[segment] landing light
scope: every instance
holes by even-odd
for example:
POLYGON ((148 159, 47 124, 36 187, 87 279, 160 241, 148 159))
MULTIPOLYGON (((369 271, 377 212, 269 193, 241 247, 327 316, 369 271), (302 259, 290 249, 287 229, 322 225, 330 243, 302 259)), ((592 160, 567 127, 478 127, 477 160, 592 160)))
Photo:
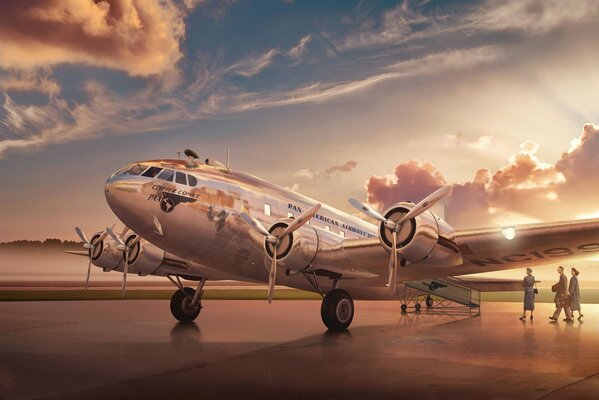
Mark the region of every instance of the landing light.
POLYGON ((513 240, 516 236, 516 231, 514 227, 503 227, 501 230, 501 232, 503 236, 506 240, 513 240))

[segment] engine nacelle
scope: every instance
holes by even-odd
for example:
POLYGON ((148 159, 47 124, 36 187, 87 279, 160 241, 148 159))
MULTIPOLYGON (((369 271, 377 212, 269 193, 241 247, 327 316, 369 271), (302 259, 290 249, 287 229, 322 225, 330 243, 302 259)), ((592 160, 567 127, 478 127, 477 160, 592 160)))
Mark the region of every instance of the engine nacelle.
MULTIPOLYGON (((306 224, 295 231, 281 238, 281 241, 277 250, 277 266, 291 270, 300 270, 309 266, 315 258, 318 250, 318 235, 314 227, 306 224)), ((270 227, 269 232, 275 236, 281 233, 289 224, 293 220, 289 219, 285 219, 275 223, 270 227)), ((265 252, 271 260, 273 256, 273 245, 265 241, 265 252)))
MULTIPOLYGON (((162 264, 165 257, 165 251, 143 239, 136 243, 129 251, 129 260, 128 273, 135 273, 141 276, 149 275, 155 273, 162 264)), ((127 245, 136 239, 137 235, 132 234, 126 239, 125 244, 127 245)), ((121 252, 122 262, 118 269, 119 271, 123 270, 125 258, 124 256, 124 252, 121 252)))
POLYGON ((91 260, 94 265, 101 268, 105 271, 113 270, 117 269, 122 262, 122 251, 118 249, 118 244, 111 236, 106 236, 102 241, 98 242, 98 240, 101 236, 103 232, 97 232, 92 237, 90 241, 95 246, 91 255, 91 260))
MULTIPOLYGON (((461 263, 461 253, 454 241, 454 230, 445 222, 428 210, 403 224, 398 232, 397 243, 401 253, 401 258, 415 264, 434 263, 438 266, 455 265, 461 263)), ((394 205, 384 213, 385 218, 395 221, 399 220, 415 205, 408 202, 402 202, 394 205)), ((392 233, 381 223, 379 227, 379 238, 383 246, 389 251, 392 246, 392 233)))

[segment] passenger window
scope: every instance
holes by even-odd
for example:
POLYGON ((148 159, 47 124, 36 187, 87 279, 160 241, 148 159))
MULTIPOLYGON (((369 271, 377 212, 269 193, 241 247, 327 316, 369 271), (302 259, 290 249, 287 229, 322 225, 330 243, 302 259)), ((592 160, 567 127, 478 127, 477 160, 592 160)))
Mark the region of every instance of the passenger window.
POLYGON ((293 213, 289 212, 287 214, 288 219, 289 218, 294 218, 294 217, 293 213))
POLYGON ((136 164, 130 168, 127 172, 128 174, 135 175, 139 175, 144 171, 146 167, 139 164, 136 164))
POLYGON ((190 186, 194 186, 194 188, 197 184, 197 179, 193 176, 192 175, 188 175, 188 182, 190 186))
POLYGON ((162 169, 162 168, 155 167, 151 167, 146 171, 144 172, 142 176, 147 177, 153 178, 157 176, 155 175, 158 175, 162 169))
POLYGON ((176 172, 175 181, 179 184, 187 185, 187 183, 186 174, 181 172, 176 172))
POLYGON ((271 206, 268 204, 264 204, 264 214, 267 216, 271 216, 271 206))
POLYGON ((330 231, 330 227, 327 225, 325 225, 324 228, 326 231, 330 231))
POLYGON ((164 169, 157 178, 163 180, 172 182, 174 174, 174 170, 164 169))
POLYGON ((345 232, 341 230, 340 232, 340 236, 343 237, 345 237, 345 232))

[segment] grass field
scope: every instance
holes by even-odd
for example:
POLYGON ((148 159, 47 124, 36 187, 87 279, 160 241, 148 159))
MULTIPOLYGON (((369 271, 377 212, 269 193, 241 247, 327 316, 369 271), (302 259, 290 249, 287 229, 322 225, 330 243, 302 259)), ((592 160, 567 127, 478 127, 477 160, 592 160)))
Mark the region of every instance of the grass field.
MULTIPOLYGON (((90 291, 78 290, 0 290, 0 301, 64 301, 87 300, 114 300, 121 299, 121 290, 103 289, 90 291)), ((210 300, 265 300, 267 295, 266 290, 256 289, 206 289, 203 299, 210 300)), ((126 292, 125 299, 136 300, 167 300, 171 298, 174 290, 139 290, 133 289, 126 292)), ((280 300, 321 300, 320 296, 315 293, 292 289, 277 289, 274 298, 280 300)), ((482 300, 488 302, 521 302, 523 297, 522 292, 494 292, 482 294, 482 300)), ((599 289, 587 289, 582 291, 581 296, 584 303, 599 303, 599 289)), ((540 289, 536 301, 540 303, 553 303, 553 293, 548 289, 540 289)))

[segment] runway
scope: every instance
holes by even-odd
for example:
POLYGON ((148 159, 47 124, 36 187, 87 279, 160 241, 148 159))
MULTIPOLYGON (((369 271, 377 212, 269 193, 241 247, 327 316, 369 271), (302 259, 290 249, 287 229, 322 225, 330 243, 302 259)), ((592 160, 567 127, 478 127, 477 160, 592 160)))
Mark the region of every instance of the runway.
POLYGON ((538 304, 535 322, 517 320, 520 303, 484 303, 481 316, 434 315, 426 312, 400 315, 398 302, 356 301, 356 316, 349 332, 335 334, 326 332, 320 320, 320 301, 278 301, 270 305, 261 301, 206 301, 196 325, 180 325, 172 319, 167 301, 132 301, 48 302, 0 302, 0 398, 5 399, 229 399, 395 399, 405 397, 426 399, 596 399, 599 392, 599 305, 584 305, 585 322, 550 324, 548 318, 552 304, 538 304))

